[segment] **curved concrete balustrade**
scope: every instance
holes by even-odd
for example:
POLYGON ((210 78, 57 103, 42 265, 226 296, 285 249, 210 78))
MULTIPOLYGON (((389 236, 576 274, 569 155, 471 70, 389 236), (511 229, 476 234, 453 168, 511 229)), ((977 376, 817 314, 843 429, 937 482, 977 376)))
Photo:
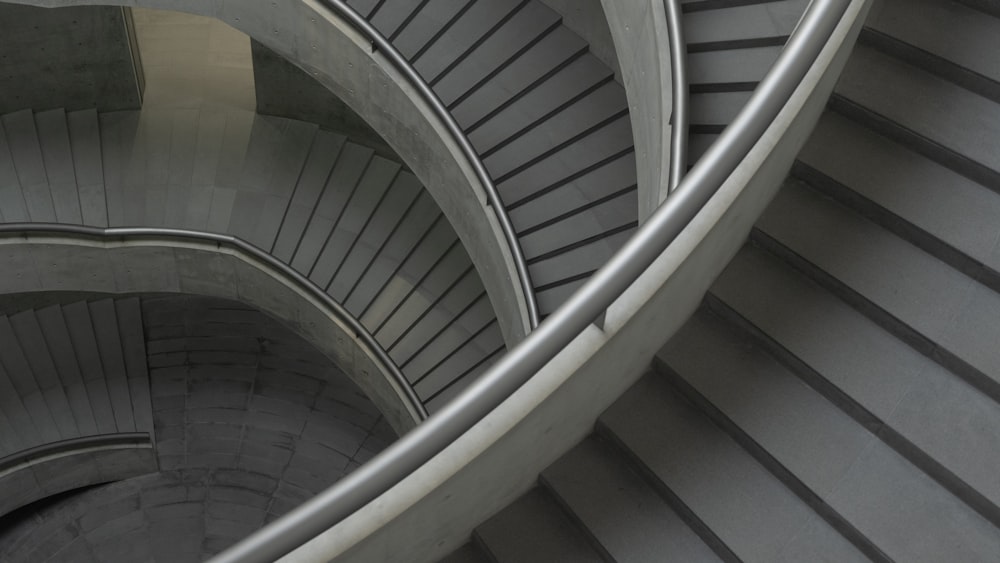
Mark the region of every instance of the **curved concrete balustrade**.
POLYGON ((110 2, 99 0, 18 0, 14 3, 51 7, 78 5, 135 5, 143 7, 188 12, 217 18, 247 34, 310 73, 368 122, 381 137, 387 140, 432 196, 467 250, 483 281, 505 342, 518 342, 528 330, 527 315, 514 267, 495 216, 486 206, 485 197, 475 175, 432 112, 411 90, 406 81, 345 22, 331 16, 315 1, 280 3, 258 0, 239 2, 184 0, 142 0, 138 2, 110 2))
POLYGON ((852 47, 870 4, 865 0, 852 1, 817 59, 769 127, 705 207, 643 275, 608 309, 603 330, 590 326, 510 398, 440 454, 364 508, 286 557, 288 561, 439 560, 466 541, 474 527, 535 484, 539 472, 592 430, 596 417, 641 375, 660 346, 685 322, 710 284, 743 243, 754 222, 774 194, 820 114, 852 47))
POLYGON ((690 89, 690 113, 688 166, 697 161, 744 106, 759 82, 774 63, 808 5, 808 0, 768 0, 757 2, 745 2, 738 0, 725 0, 711 3, 685 2, 682 6, 690 89))
POLYGON ((122 480, 156 472, 158 468, 150 433, 122 433, 87 437, 49 443, 0 459, 0 488, 5 492, 0 501, 0 516, 5 515, 16 509, 41 499, 79 488, 122 480))
POLYGON ((199 109, 148 109, 140 112, 48 111, 33 114, 28 110, 0 116, 0 204, 3 222, 46 222, 101 227, 130 225, 187 229, 236 236, 295 269, 361 322, 409 379, 421 401, 433 410, 470 381, 504 349, 502 334, 483 282, 453 229, 411 172, 361 145, 309 123, 205 106, 199 109))
POLYGON ((8 492, 0 503, 0 515, 54 493, 155 471, 157 466, 150 450, 154 430, 140 308, 136 298, 112 299, 104 298, 26 309, 0 317, 0 457, 0 482, 8 492))
MULTIPOLYGON (((147 433, 142 436, 145 459, 152 460, 152 474, 128 479, 129 457, 97 457, 105 472, 118 471, 119 482, 72 493, 23 509, 0 527, 0 559, 15 561, 55 558, 80 562, 152 560, 173 563, 202 561, 336 481, 396 438, 373 404, 328 358, 274 319, 243 303, 199 295, 142 295, 141 306, 155 428, 155 451, 147 433)), ((83 465, 71 469, 67 461, 89 462, 84 456, 62 457, 58 466, 36 467, 36 471, 53 470, 59 473, 41 475, 49 486, 68 483, 90 467, 83 465)), ((78 448, 87 444, 59 442, 48 448, 78 448)))
POLYGON ((537 0, 500 0, 415 2, 408 0, 350 0, 350 4, 386 37, 424 79, 464 131, 495 184, 518 235, 542 316, 550 314, 618 249, 637 224, 636 165, 626 96, 612 69, 593 54, 588 44, 564 24, 560 14, 537 0))
POLYGON ((200 244, 190 241, 114 241, 46 236, 13 235, 0 238, 0 255, 19 274, 4 277, 0 289, 1 293, 21 293, 55 291, 82 291, 109 294, 134 293, 178 293, 225 298, 251 305, 281 321, 341 367, 372 400, 397 432, 402 433, 414 426, 417 417, 401 398, 405 395, 392 385, 390 377, 379 370, 377 363, 364 353, 364 348, 348 328, 338 323, 334 315, 287 279, 276 277, 271 270, 238 250, 212 244, 200 244))
POLYGON ((638 199, 638 214, 640 221, 645 220, 667 197, 669 188, 671 115, 673 110, 671 49, 664 0, 643 0, 628 2, 601 0, 620 65, 622 80, 629 100, 630 116, 635 139, 639 194, 638 199))

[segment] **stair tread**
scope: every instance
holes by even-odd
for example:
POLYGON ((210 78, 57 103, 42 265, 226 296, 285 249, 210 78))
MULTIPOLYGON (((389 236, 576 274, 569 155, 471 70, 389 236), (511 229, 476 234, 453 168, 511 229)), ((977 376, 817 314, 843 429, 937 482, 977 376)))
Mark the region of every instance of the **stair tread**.
POLYGON ((80 369, 96 421, 98 432, 102 434, 116 433, 118 430, 100 355, 88 304, 82 301, 62 306, 63 311, 79 364, 80 369))
POLYGON ((525 0, 499 0, 488 2, 473 2, 472 6, 441 35, 422 55, 411 62, 425 80, 431 81, 466 53, 483 36, 483 31, 491 28, 514 11, 525 0))
MULTIPOLYGON (((559 27, 542 39, 528 51, 492 77, 482 86, 451 108, 452 114, 462 127, 468 129, 489 116, 487 123, 506 124, 509 119, 514 123, 508 127, 516 130, 583 91, 598 81, 609 76, 612 72, 592 55, 576 56, 586 45, 580 38, 564 27, 559 27)), ((469 138, 477 148, 483 146, 478 126, 469 138)))
POLYGON ((420 4, 420 0, 388 0, 379 9, 371 19, 372 24, 386 37, 392 36, 405 20, 420 4))
POLYGON ((328 289, 329 294, 342 303, 345 301, 349 292, 368 270, 370 266, 377 258, 399 223, 420 195, 422 188, 417 178, 411 173, 404 170, 397 176, 396 180, 389 188, 387 193, 372 215, 369 223, 359 235, 356 243, 347 256, 328 289))
POLYGON ((1000 171, 1000 114, 997 110, 997 104, 950 82, 863 45, 857 45, 835 89, 835 93, 896 123, 909 130, 994 172, 1000 171))
POLYGON ((742 5, 721 9, 690 12, 683 15, 683 26, 685 40, 688 44, 739 40, 790 35, 808 5, 808 0, 782 0, 742 5))
POLYGON ((592 561, 596 563, 602 561, 601 557, 589 547, 579 531, 570 523, 551 499, 537 489, 533 489, 475 530, 477 535, 498 563, 511 562, 519 563, 565 561, 583 562, 592 561))
POLYGON ((108 227, 107 207, 104 190, 104 173, 102 163, 99 119, 95 109, 67 112, 67 120, 70 136, 76 178, 78 187, 83 224, 101 227, 108 227))
POLYGON ((759 82, 771 68, 782 50, 782 46, 768 46, 739 49, 730 49, 690 53, 688 57, 688 81, 693 85, 759 82))
POLYGON ((703 312, 698 312, 659 354, 675 374, 707 401, 772 458, 888 556, 896 560, 939 560, 953 557, 970 560, 997 547, 1000 531, 902 456, 755 345, 755 341, 734 330, 721 319, 703 312), (917 529, 924 541, 915 543, 910 535, 917 529), (955 552, 956 546, 969 550, 964 553, 955 552))
POLYGON ((470 543, 464 545, 439 561, 439 563, 490 563, 488 558, 478 549, 470 543))
POLYGON ((504 347, 503 335, 496 320, 492 320, 473 335, 460 347, 455 349, 444 358, 439 358, 437 363, 426 368, 430 371, 423 371, 423 366, 416 366, 407 371, 422 378, 413 388, 424 402, 429 401, 457 381, 465 380, 465 384, 472 383, 467 378, 467 374, 482 364, 484 358, 488 358, 504 347))
MULTIPOLYGON (((471 90, 480 82, 504 64, 521 49, 540 36, 550 27, 558 22, 559 18, 553 11, 539 2, 528 2, 521 7, 499 28, 471 51, 463 54, 459 62, 433 83, 433 89, 445 105, 450 105, 471 90)), ((479 32, 481 37, 484 28, 480 27, 479 32)))
POLYGON ((717 557, 650 486, 645 483, 610 446, 591 437, 585 440, 541 473, 545 484, 590 532, 607 553, 616 561, 657 562, 719 561, 717 557))
POLYGON ((430 0, 412 19, 408 25, 398 32, 397 37, 393 40, 393 44, 408 60, 412 58, 434 38, 446 24, 459 14, 472 0, 466 0, 459 2, 452 0, 430 0))
POLYGON ((400 171, 400 164, 375 155, 359 182, 350 200, 346 203, 344 212, 336 223, 327 244, 317 259, 311 277, 320 287, 326 288, 330 283, 342 264, 348 252, 376 207, 397 176, 400 171))
POLYGON ((609 82, 543 121, 538 123, 523 131, 510 131, 513 137, 495 139, 496 142, 508 141, 484 158, 483 162, 494 177, 500 177, 544 154, 552 148, 568 142, 604 121, 610 119, 625 109, 625 101, 622 87, 614 82, 609 82))
POLYGON ((274 243, 272 254, 284 261, 290 262, 302 235, 307 227, 309 217, 321 196, 329 176, 346 141, 344 136, 324 131, 319 131, 306 158, 301 174, 287 208, 287 213, 274 243))
MULTIPOLYGON (((401 296, 400 304, 379 321, 380 327, 374 335, 387 346, 392 344, 440 298, 444 295, 452 285, 462 278, 471 265, 471 260, 459 244, 450 244, 429 255, 442 257, 440 259, 415 261, 414 267, 419 268, 420 275, 415 277, 414 284, 406 294, 401 296)), ((443 237, 452 233, 442 233, 443 237)))
POLYGON ((83 222, 74 167, 66 114, 63 109, 57 109, 35 113, 35 122, 50 192, 57 221, 61 223, 79 224, 83 222))
MULTIPOLYGON (((58 350, 50 350, 34 310, 30 309, 10 316, 9 319, 19 347, 27 364, 28 376, 33 378, 45 397, 50 412, 60 435, 64 439, 77 436, 80 432, 76 424, 69 402, 53 361, 53 355, 58 355, 58 350)), ((3 360, 8 363, 12 359, 5 355, 3 360)))
POLYGON ((0 118, 5 128, 9 150, 13 158, 15 168, 28 213, 32 221, 54 222, 56 217, 48 185, 48 181, 33 115, 30 109, 4 115, 0 118))
POLYGON ((773 561, 828 560, 842 561, 866 559, 850 543, 720 429, 692 406, 680 399, 661 377, 646 375, 600 417, 600 421, 622 446, 693 513, 736 557, 744 560, 773 561))
POLYGON ((993 470, 1000 462, 999 436, 1000 406, 989 397, 908 346, 843 302, 758 249, 748 247, 740 251, 711 289, 712 294, 823 379, 836 392, 851 402, 840 406, 850 412, 854 403, 875 417, 875 424, 885 424, 993 502, 1000 505, 1000 487, 993 470))
POLYGON ((426 192, 421 192, 411 210, 403 219, 394 233, 388 238, 383 249, 346 298, 345 306, 368 327, 374 326, 366 314, 376 301, 385 301, 387 297, 384 293, 384 287, 392 282, 396 275, 397 267, 401 267, 421 240, 432 228, 436 231, 448 228, 440 225, 444 221, 431 196, 426 192))
POLYGON ((4 120, 0 119, 0 214, 5 222, 21 222, 30 220, 22 192, 13 157, 7 137, 6 129, 3 124, 4 120))
MULTIPOLYGON (((420 227, 418 237, 411 240, 401 241, 406 244, 400 248, 405 252, 386 274, 391 277, 383 278, 385 285, 378 288, 378 293, 371 296, 369 302, 360 318, 361 322, 371 330, 381 326, 389 318, 411 293, 415 285, 434 265, 437 260, 446 255, 447 251, 455 242, 457 237, 448 222, 442 219, 431 224, 431 218, 426 215, 419 221, 407 227, 420 227)), ((398 332, 382 335, 389 341, 399 334, 400 326, 395 326, 391 329, 398 332)), ((453 260, 461 260, 457 255, 453 255, 453 260)))
POLYGON ((36 315, 50 349, 57 351, 52 357, 62 385, 66 390, 70 410, 82 435, 93 435, 98 433, 96 422, 76 357, 73 351, 73 345, 60 306, 54 305, 37 310, 36 315))
POLYGON ((815 132, 799 156, 800 160, 867 199, 950 245, 977 261, 1000 272, 1000 230, 995 219, 1000 213, 1000 197, 994 192, 837 114, 829 112, 823 115, 815 132))
POLYGON ((956 1, 942 2, 938 0, 885 0, 874 9, 866 22, 865 26, 945 59, 955 64, 978 73, 994 81, 1000 82, 1000 59, 985 54, 1000 52, 1000 20, 956 1), (960 33, 943 33, 942 30, 961 30, 960 33))
POLYGON ((919 334, 949 351, 994 381, 1000 381, 1000 349, 980 345, 986 341, 1000 341, 1000 329, 989 317, 1000 314, 1000 295, 873 223, 822 197, 798 183, 791 182, 781 191, 758 223, 758 228, 812 264, 826 272, 919 334))

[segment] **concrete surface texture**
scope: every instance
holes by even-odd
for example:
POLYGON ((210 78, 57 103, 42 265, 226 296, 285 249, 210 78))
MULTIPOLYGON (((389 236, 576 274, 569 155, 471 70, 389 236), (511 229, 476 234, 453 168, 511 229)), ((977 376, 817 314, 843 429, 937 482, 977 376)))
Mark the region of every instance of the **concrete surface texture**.
POLYGON ((395 438, 374 407, 349 380, 320 353, 264 314, 235 302, 208 298, 165 296, 143 298, 142 306, 159 472, 79 492, 23 509, 7 517, 0 528, 0 559, 14 561, 43 559, 67 561, 201 561, 329 486, 395 438))
POLYGON ((207 104, 252 111, 256 108, 253 67, 250 48, 250 39, 245 34, 214 18, 170 11, 133 7, 132 11, 146 82, 146 91, 143 103, 144 108, 197 108, 207 104))
POLYGON ((435 408, 469 382, 504 349, 503 339, 482 279, 450 224, 411 172, 367 147, 311 123, 265 116, 206 102, 197 108, 148 107, 139 112, 18 112, 0 117, 0 172, 5 190, 0 190, 5 222, 53 222, 99 226, 146 226, 180 228, 234 235, 277 257, 313 282, 360 320, 399 364, 424 401, 435 408))
POLYGON ((1000 73, 991 57, 1000 36, 1000 19, 978 10, 984 3, 887 0, 875 4, 824 114, 778 194, 756 224, 750 238, 714 284, 704 304, 658 355, 651 372, 599 418, 596 434, 547 469, 534 490, 475 532, 478 541, 498 562, 541 559, 577 546, 551 519, 582 523, 593 555, 621 560, 864 561, 995 561, 1000 550, 1000 447, 1000 357, 997 353, 1000 279, 997 262, 1000 163, 997 159, 1000 73), (537 548, 526 554, 508 555, 511 535, 537 548), (568 509, 553 517, 552 505, 568 509))
POLYGON ((0 3, 0 114, 30 108, 41 110, 57 108, 83 109, 96 107, 108 111, 139 108, 141 103, 141 90, 126 28, 127 9, 116 7, 76 7, 56 11, 27 6, 0 3))
POLYGON ((256 98, 256 111, 261 114, 285 117, 315 123, 324 128, 339 132, 375 149, 380 154, 399 161, 399 158, 386 142, 356 113, 308 73, 257 41, 251 40, 251 47, 256 98))

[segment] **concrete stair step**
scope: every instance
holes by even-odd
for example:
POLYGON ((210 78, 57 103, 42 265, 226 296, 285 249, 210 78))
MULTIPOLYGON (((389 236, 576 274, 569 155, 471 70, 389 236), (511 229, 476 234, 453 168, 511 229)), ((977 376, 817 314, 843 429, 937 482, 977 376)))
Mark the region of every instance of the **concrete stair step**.
POLYGON ((108 213, 104 188, 104 176, 101 152, 101 135, 98 115, 95 109, 68 112, 66 116, 82 218, 83 224, 100 227, 108 227, 108 213))
POLYGON ((346 256, 392 184, 401 172, 401 165, 375 155, 347 203, 343 212, 335 223, 309 277, 320 287, 327 288, 340 269, 346 256))
POLYGON ((412 173, 403 170, 398 175, 366 223, 333 279, 327 291, 341 303, 345 302, 358 283, 371 269, 376 261, 380 259, 394 233, 398 231, 400 225, 414 208, 423 191, 419 181, 412 173))
POLYGON ((559 507, 547 494, 536 488, 526 494, 478 528, 474 534, 478 541, 490 555, 491 559, 499 563, 514 562, 521 563, 562 561, 587 562, 597 563, 603 561, 602 557, 589 546, 585 537, 562 512, 559 507))
POLYGON ((1000 307, 1000 295, 884 229, 798 183, 787 184, 762 217, 756 228, 763 243, 815 276, 857 307, 928 355, 932 355, 995 399, 1000 401, 1000 357, 995 347, 980 345, 1000 338, 994 319, 1000 307))
POLYGON ((517 9, 528 2, 528 0, 500 0, 488 2, 475 2, 455 20, 449 22, 448 26, 442 34, 434 33, 432 42, 420 48, 420 52, 414 55, 411 63, 426 81, 432 82, 459 62, 466 54, 477 46, 486 37, 517 13, 517 9))
POLYGON ((70 412, 81 435, 98 435, 97 422, 80 367, 75 354, 73 344, 61 305, 52 305, 35 311, 38 323, 50 350, 55 352, 51 357, 68 400, 70 412))
POLYGON ((599 430, 622 448, 647 479, 670 500, 674 510, 684 514, 688 525, 702 534, 702 538, 722 559, 753 561, 799 561, 810 560, 859 561, 867 559, 847 539, 696 407, 682 399, 663 377, 653 374, 645 376, 599 418, 599 430))
POLYGON ((45 400, 46 405, 59 435, 63 439, 79 436, 81 432, 77 425, 64 387, 61 381, 53 359, 62 350, 50 348, 34 310, 27 310, 7 317, 15 340, 10 349, 4 349, 2 359, 9 370, 24 371, 26 377, 32 377, 45 400))
POLYGON ((276 257, 290 264, 296 252, 313 211, 322 194, 331 171, 346 142, 346 137, 332 132, 319 131, 316 135, 289 203, 271 252, 276 257))
POLYGON ((33 115, 29 109, 0 116, 0 121, 4 126, 7 142, 24 201, 27 214, 31 221, 53 222, 57 219, 51 196, 41 147, 33 115))
POLYGON ((483 36, 483 27, 478 28, 481 38, 473 48, 465 52, 441 74, 428 81, 443 103, 450 106, 488 79, 493 73, 509 64, 534 43, 542 39, 560 25, 560 19, 557 14, 540 2, 527 2, 520 5, 506 18, 495 23, 496 29, 483 36))
POLYGON ((996 117, 996 102, 978 95, 921 68, 910 65, 868 46, 858 45, 850 59, 835 90, 835 109, 861 120, 881 133, 907 142, 923 154, 994 190, 1000 189, 1000 147, 996 146, 994 139, 1000 137, 1000 118, 996 117))
POLYGON ((471 543, 464 545, 441 560, 439 563, 490 563, 490 561, 484 552, 471 543))
POLYGON ((126 368, 114 300, 109 299, 88 302, 88 304, 104 375, 118 432, 136 432, 135 416, 133 412, 132 395, 129 385, 129 380, 126 368))
MULTIPOLYGON (((52 388, 36 380, 18 338, 18 334, 10 317, 0 315, 0 355, 7 375, 19 400, 13 403, 21 403, 33 422, 34 432, 24 436, 26 442, 34 445, 57 441, 63 438, 54 408, 62 405, 57 402, 50 403, 51 398, 47 392, 52 388)), ((58 419, 65 424, 65 419, 60 416, 58 419)), ((51 383, 52 373, 48 373, 49 379, 51 383)))
POLYGON ((1000 64, 991 56, 986 55, 1000 50, 1000 18, 988 16, 981 11, 958 2, 937 2, 929 0, 902 1, 890 0, 877 5, 866 22, 866 41, 913 64, 917 64, 966 88, 1000 102, 1000 64), (961 30, 961 33, 941 33, 942 29, 961 30))
MULTIPOLYGON (((90 309, 86 302, 82 301, 62 306, 62 310, 87 392, 95 419, 98 433, 103 434, 112 434, 118 432, 116 414, 112 404, 111 391, 108 385, 90 309)), ((120 388, 116 390, 117 402, 122 406, 120 388)))
POLYGON ((999 461, 996 444, 1000 422, 1000 408, 995 400, 911 347, 843 301, 762 250, 751 246, 741 251, 712 287, 710 301, 712 308, 756 337, 756 343, 861 425, 996 525, 1000 491, 993 469, 999 461))
POLYGON ((404 27, 400 28, 393 40, 394 46, 409 60, 416 58, 439 35, 445 32, 459 18, 475 4, 474 0, 462 0, 457 2, 453 0, 430 0, 422 4, 421 8, 412 15, 412 19, 404 27))
POLYGON ((326 186, 318 200, 308 226, 305 231, 291 264, 297 270, 310 276, 330 232, 335 226, 374 155, 372 149, 348 142, 343 149, 329 176, 326 186))
POLYGON ((34 114, 35 123, 51 197, 57 222, 82 225, 83 220, 66 114, 63 109, 55 109, 34 114))
POLYGON ((450 108, 454 117, 467 132, 474 145, 481 151, 487 150, 511 134, 540 119, 596 85, 613 77, 613 73, 593 56, 587 54, 587 44, 565 27, 556 27, 520 57, 450 108))
POLYGON ((761 349, 749 335, 702 309, 660 353, 663 374, 731 436, 873 560, 939 560, 951 557, 973 561, 996 549, 1000 531, 879 438, 880 429, 867 429, 761 349), (923 541, 914 543, 910 535, 916 533, 923 541))
POLYGON ((793 173, 813 186, 930 253, 960 271, 996 290, 1000 288, 1000 234, 995 219, 1000 210, 1000 197, 994 192, 836 113, 828 112, 821 119, 814 134, 801 153, 793 173))
POLYGON ((661 562, 720 561, 718 557, 655 490, 632 468, 612 444, 591 436, 546 469, 540 477, 540 484, 551 492, 581 526, 585 528, 610 561, 661 562))
POLYGON ((761 2, 730 2, 731 6, 719 5, 710 10, 685 11, 683 20, 685 39, 688 44, 721 43, 731 41, 750 40, 768 37, 786 37, 791 34, 808 5, 808 0, 773 0, 761 2))
POLYGON ((5 222, 22 222, 30 220, 24 196, 22 192, 18 175, 3 119, 0 117, 0 214, 5 222))

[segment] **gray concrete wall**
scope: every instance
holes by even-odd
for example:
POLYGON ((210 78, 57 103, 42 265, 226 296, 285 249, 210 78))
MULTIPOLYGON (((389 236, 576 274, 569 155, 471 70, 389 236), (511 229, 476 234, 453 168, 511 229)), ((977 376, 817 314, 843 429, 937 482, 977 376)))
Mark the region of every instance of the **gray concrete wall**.
POLYGON ((368 505, 281 560, 286 562, 437 561, 467 541, 473 529, 537 483, 538 473, 591 432, 596 418, 645 372, 653 355, 689 317, 710 285, 740 247, 754 222, 773 197, 823 109, 864 21, 871 0, 854 0, 826 47, 776 119, 716 193, 673 242, 607 310, 603 330, 591 325, 508 399, 437 456, 368 505))
POLYGON ((602 4, 600 0, 539 0, 544 4, 561 15, 563 19, 563 24, 584 39, 589 45, 591 52, 606 65, 615 71, 615 78, 618 82, 622 82, 621 71, 615 45, 602 4))
POLYGON ((399 159, 384 139, 380 136, 356 113, 328 89, 311 76, 258 41, 251 40, 251 45, 257 113, 272 115, 316 123, 325 129, 333 130, 374 149, 380 154, 399 159))
POLYGON ((236 302, 204 297, 171 295, 145 298, 142 307, 151 377, 156 434, 156 452, 160 472, 77 493, 43 505, 31 507, 0 524, 0 561, 43 560, 52 555, 62 561, 151 561, 177 563, 202 561, 311 497, 374 455, 395 437, 374 406, 347 377, 319 351, 262 312, 236 302))
POLYGON ((126 27, 128 8, 108 7, 77 7, 46 9, 0 3, 0 114, 29 108, 38 110, 59 108, 78 109, 96 107, 104 111, 135 109, 141 106, 141 93, 126 27))

